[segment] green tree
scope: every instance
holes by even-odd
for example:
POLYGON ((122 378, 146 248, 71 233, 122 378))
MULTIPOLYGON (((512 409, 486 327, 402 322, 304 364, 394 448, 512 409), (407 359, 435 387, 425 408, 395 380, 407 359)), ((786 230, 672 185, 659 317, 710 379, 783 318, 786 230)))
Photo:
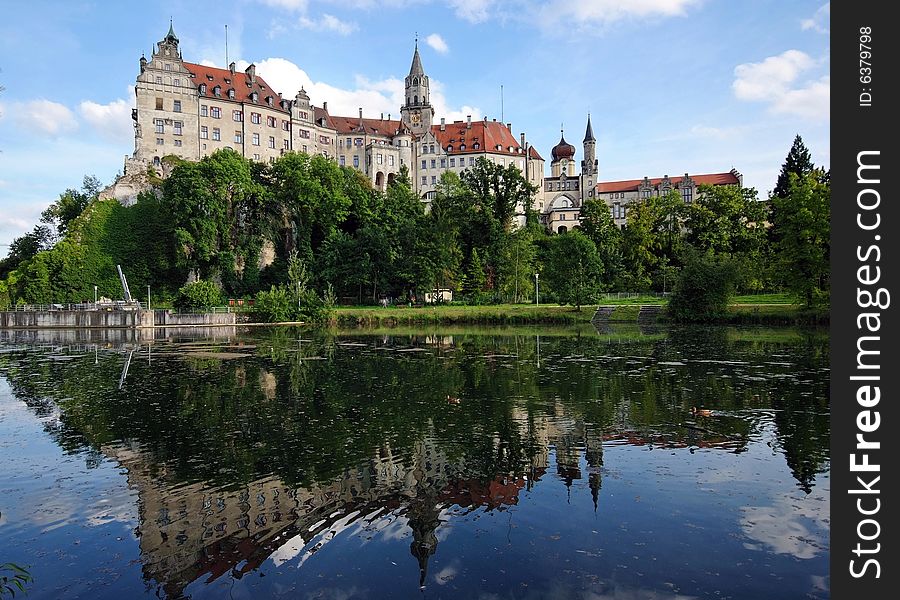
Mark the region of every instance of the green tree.
POLYGON ((794 174, 801 178, 804 177, 813 171, 815 167, 811 160, 811 154, 803 142, 801 137, 798 133, 794 139, 792 146, 782 166, 776 182, 776 186, 772 192, 772 197, 786 197, 790 192, 790 175, 794 174))
POLYGON ((734 263, 730 258, 723 256, 716 256, 709 252, 703 252, 689 246, 684 253, 683 266, 677 278, 667 310, 671 319, 678 322, 708 322, 726 317, 728 304, 734 293, 737 275, 734 263))
POLYGON ((717 186, 701 185, 695 202, 687 207, 684 223, 687 230, 686 240, 700 250, 733 257, 740 254, 752 254, 760 251, 765 241, 766 209, 764 203, 758 201, 757 192, 754 188, 743 188, 736 186, 717 186))
POLYGON ((40 252, 49 249, 52 245, 52 233, 46 225, 36 225, 30 232, 14 239, 10 245, 7 257, 0 262, 0 277, 4 277, 23 263, 31 259, 40 252))
POLYGON ((477 248, 473 248, 466 264, 463 283, 463 290, 466 295, 476 295, 484 289, 486 280, 484 268, 477 248))
POLYGON ((206 280, 200 280, 186 284, 180 288, 175 303, 175 307, 180 310, 191 311, 204 311, 216 306, 220 306, 223 302, 221 291, 218 285, 213 282, 206 280))
POLYGON ((462 172, 461 177, 463 183, 472 194, 476 203, 488 211, 504 231, 509 231, 513 226, 513 219, 519 206, 523 210, 530 210, 536 188, 527 181, 521 171, 513 164, 503 166, 489 161, 483 157, 478 157, 474 166, 462 172))
POLYGON ((551 237, 548 260, 544 272, 548 282, 557 295, 559 302, 573 304, 579 311, 581 306, 593 300, 600 288, 603 266, 595 245, 587 236, 577 230, 551 237))
POLYGON ((831 189, 821 170, 815 170, 802 177, 792 174, 787 196, 772 199, 776 209, 774 213, 778 220, 774 224, 782 233, 774 243, 774 251, 783 285, 810 307, 828 303, 830 288, 829 272, 830 250, 830 211, 831 189))
POLYGON ((55 228, 57 237, 64 236, 70 223, 81 214, 88 205, 97 198, 102 188, 101 182, 94 176, 86 176, 84 176, 81 190, 68 189, 60 195, 59 199, 42 212, 41 221, 55 228))

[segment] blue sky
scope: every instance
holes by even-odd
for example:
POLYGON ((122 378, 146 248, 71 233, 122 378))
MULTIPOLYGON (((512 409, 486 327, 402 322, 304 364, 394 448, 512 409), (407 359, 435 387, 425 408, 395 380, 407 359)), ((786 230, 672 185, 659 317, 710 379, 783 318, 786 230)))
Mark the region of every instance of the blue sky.
POLYGON ((139 58, 164 36, 172 16, 185 60, 225 66, 225 29, 228 25, 228 58, 243 66, 251 61, 274 88, 291 98, 302 84, 318 106, 326 100, 332 114, 397 114, 416 33, 425 70, 431 78, 436 118, 501 118, 500 89, 503 85, 503 119, 524 133, 546 159, 564 125, 567 140, 577 146, 579 160, 587 113, 592 114, 601 181, 738 169, 763 197, 772 187, 795 134, 802 135, 817 165, 829 166, 829 4, 818 0, 446 0, 270 0, 53 2, 34 0, 7 5, 0 29, 0 151, 0 256, 13 238, 31 229, 43 209, 68 187, 79 187, 86 173, 110 183, 134 147, 130 113, 139 58))

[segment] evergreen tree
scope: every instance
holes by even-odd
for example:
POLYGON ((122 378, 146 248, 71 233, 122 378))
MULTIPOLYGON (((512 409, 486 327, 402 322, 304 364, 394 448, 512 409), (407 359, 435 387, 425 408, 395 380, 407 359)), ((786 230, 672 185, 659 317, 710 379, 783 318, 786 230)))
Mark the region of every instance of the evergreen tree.
POLYGON ((775 188, 771 196, 783 198, 788 196, 790 184, 790 174, 793 173, 802 178, 814 170, 814 166, 811 160, 811 154, 804 144, 801 137, 798 133, 794 139, 792 146, 782 166, 775 188))

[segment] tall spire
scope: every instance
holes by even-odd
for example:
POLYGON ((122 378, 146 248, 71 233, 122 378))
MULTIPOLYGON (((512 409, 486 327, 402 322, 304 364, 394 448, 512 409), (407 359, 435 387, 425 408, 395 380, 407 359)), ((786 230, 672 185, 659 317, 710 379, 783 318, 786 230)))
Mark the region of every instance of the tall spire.
POLYGON ((165 38, 167 40, 172 40, 177 42, 178 40, 173 28, 173 21, 171 17, 170 18, 170 27, 167 34, 165 38))
POLYGON ((586 132, 585 137, 583 141, 585 142, 592 141, 596 141, 592 129, 590 114, 589 112, 588 116, 586 132))
POLYGON ((409 75, 412 76, 419 76, 424 75, 424 69, 423 69, 418 49, 417 39, 416 37, 416 42, 414 54, 409 75))

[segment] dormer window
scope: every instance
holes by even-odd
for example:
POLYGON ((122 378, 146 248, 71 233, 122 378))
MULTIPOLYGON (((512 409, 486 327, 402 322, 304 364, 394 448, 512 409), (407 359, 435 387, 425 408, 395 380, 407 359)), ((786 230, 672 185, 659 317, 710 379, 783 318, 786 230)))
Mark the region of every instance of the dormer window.
POLYGON ((477 142, 475 142, 473 146, 473 148, 477 150, 478 149, 480 148, 480 144, 477 142))
POLYGON ((220 97, 221 95, 221 87, 217 85, 213 88, 213 92, 216 97, 220 97))
POLYGON ((227 84, 231 84, 231 80, 227 78, 225 78, 224 81, 227 84))
POLYGON ((229 99, 234 99, 235 97, 235 90, 232 88, 231 87, 228 91, 228 95, 229 99))
POLYGON ((447 147, 447 151, 448 153, 453 151, 453 147, 452 145, 448 145, 447 147))
POLYGON ((266 98, 266 102, 269 106, 273 106, 273 97, 271 96, 267 96, 266 98))
POLYGON ((251 100, 253 103, 257 103, 258 101, 258 93, 256 92, 252 92, 251 95, 251 100))
POLYGON ((208 82, 209 81, 213 81, 214 78, 210 75, 207 75, 208 82))
POLYGON ((465 144, 461 144, 459 148, 460 151, 464 151, 466 148, 465 144))
POLYGON ((200 94, 205 95, 206 95, 207 91, 207 85, 204 83, 199 86, 200 94))

